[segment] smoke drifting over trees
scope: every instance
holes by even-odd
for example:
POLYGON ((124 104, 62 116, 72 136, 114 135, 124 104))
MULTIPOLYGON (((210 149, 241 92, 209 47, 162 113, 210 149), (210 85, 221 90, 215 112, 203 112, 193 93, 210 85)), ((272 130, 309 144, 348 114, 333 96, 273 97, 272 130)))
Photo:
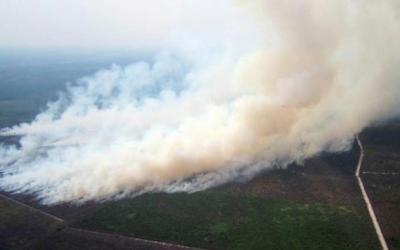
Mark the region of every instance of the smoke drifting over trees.
MULTIPOLYGON (((173 52, 160 54, 153 63, 141 62, 124 67, 115 66, 80 80, 55 102, 49 104, 47 110, 40 114, 30 123, 3 129, 1 135, 21 135, 21 147, 0 146, 0 165, 4 175, 0 181, 0 186, 7 190, 35 193, 45 203, 71 201, 102 200, 155 191, 175 192, 180 191, 191 192, 204 189, 240 178, 250 178, 259 172, 276 164, 284 166, 292 162, 300 162, 323 151, 342 151, 348 149, 357 133, 370 124, 398 115, 400 91, 400 50, 398 44, 400 34, 399 5, 397 1, 366 1, 268 0, 231 2, 232 8, 240 8, 258 22, 245 22, 250 27, 242 27, 243 34, 254 33, 255 38, 233 41, 220 39, 217 46, 201 46, 201 40, 195 43, 175 40, 173 52)), ((233 23, 239 24, 242 18, 249 20, 241 11, 239 16, 229 15, 233 23)), ((211 1, 204 1, 204 7, 213 8, 211 1)))

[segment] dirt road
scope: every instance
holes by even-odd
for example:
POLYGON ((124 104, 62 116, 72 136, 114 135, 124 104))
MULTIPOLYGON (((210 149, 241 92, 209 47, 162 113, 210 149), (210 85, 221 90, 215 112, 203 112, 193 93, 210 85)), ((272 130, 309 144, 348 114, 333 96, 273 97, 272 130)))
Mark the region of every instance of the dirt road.
POLYGON ((374 226, 377 235, 383 250, 388 250, 388 247, 379 224, 372 206, 369 198, 367 194, 362 180, 360 176, 360 172, 364 156, 364 150, 361 141, 357 135, 356 138, 358 145, 360 149, 360 154, 355 175, 356 177, 362 193, 363 198, 365 202, 370 216, 374 226))

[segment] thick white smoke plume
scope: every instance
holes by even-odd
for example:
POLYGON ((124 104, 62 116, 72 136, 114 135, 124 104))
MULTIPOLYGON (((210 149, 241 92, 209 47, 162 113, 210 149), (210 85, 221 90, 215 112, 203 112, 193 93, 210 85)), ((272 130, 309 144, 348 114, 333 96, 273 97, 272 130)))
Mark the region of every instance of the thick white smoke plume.
POLYGON ((101 200, 154 191, 176 192, 200 190, 238 178, 247 178, 276 164, 283 166, 291 162, 300 161, 324 151, 339 151, 348 149, 355 134, 371 123, 397 115, 400 93, 400 48, 398 44, 400 36, 399 5, 397 0, 374 1, 342 0, 329 1, 309 0, 261 0, 237 3, 258 18, 265 42, 255 48, 250 45, 245 51, 233 48, 242 41, 231 41, 224 52, 186 55, 162 54, 153 63, 143 62, 124 67, 115 66, 79 81, 31 123, 3 129, 2 135, 22 135, 21 148, 0 146, 0 165, 4 174, 0 181, 0 187, 9 190, 34 193, 46 203, 69 201, 101 200))

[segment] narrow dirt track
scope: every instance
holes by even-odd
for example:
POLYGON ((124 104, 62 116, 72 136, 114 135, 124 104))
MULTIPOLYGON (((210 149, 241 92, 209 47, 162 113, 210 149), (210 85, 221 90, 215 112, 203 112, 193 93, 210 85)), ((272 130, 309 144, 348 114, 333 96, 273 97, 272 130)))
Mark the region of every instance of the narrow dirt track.
POLYGON ((378 175, 390 175, 388 176, 392 175, 392 176, 396 175, 400 175, 400 173, 396 172, 377 172, 363 171, 362 174, 378 175))
POLYGON ((115 249, 166 250, 200 250, 200 249, 181 245, 163 242, 142 239, 119 234, 93 231, 76 228, 68 226, 66 222, 62 219, 46 212, 28 205, 0 193, 0 201, 12 209, 23 210, 26 216, 17 218, 18 232, 24 232, 29 234, 25 241, 21 241, 12 229, 8 228, 0 227, 0 249, 73 249, 88 249, 100 249, 115 249), (50 228, 46 226, 37 225, 44 221, 56 225, 47 231, 42 231, 43 227, 50 228), (30 221, 26 219, 32 216, 34 213, 39 219, 35 221, 30 221), (77 245, 78 242, 85 242, 83 245, 77 245), (77 242, 69 242, 67 239, 73 240, 77 242), (3 235, 11 237, 2 238, 3 235), (71 247, 67 247, 69 243, 71 247))
POLYGON ((65 223, 66 222, 62 219, 51 214, 50 214, 38 209, 23 203, 9 197, 2 194, 0 194, 0 198, 7 200, 15 204, 15 205, 24 207, 32 211, 34 211, 52 219, 61 223, 65 223))
POLYGON ((364 150, 361 141, 357 135, 356 138, 358 145, 360 149, 360 154, 355 175, 356 177, 361 190, 362 195, 367 207, 370 216, 374 226, 377 235, 383 250, 388 250, 388 247, 379 224, 372 206, 369 198, 367 194, 362 180, 360 176, 360 172, 364 156, 364 150))

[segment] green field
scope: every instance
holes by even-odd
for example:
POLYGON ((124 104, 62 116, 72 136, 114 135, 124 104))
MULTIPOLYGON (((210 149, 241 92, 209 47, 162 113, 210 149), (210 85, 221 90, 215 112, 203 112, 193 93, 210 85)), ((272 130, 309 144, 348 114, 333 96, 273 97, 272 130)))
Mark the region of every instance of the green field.
POLYGON ((323 204, 317 203, 309 204, 224 193, 220 191, 207 191, 193 194, 149 194, 123 201, 109 203, 80 222, 78 226, 91 229, 116 232, 154 240, 166 241, 210 249, 341 249, 379 249, 370 221, 365 209, 352 206, 323 204))

